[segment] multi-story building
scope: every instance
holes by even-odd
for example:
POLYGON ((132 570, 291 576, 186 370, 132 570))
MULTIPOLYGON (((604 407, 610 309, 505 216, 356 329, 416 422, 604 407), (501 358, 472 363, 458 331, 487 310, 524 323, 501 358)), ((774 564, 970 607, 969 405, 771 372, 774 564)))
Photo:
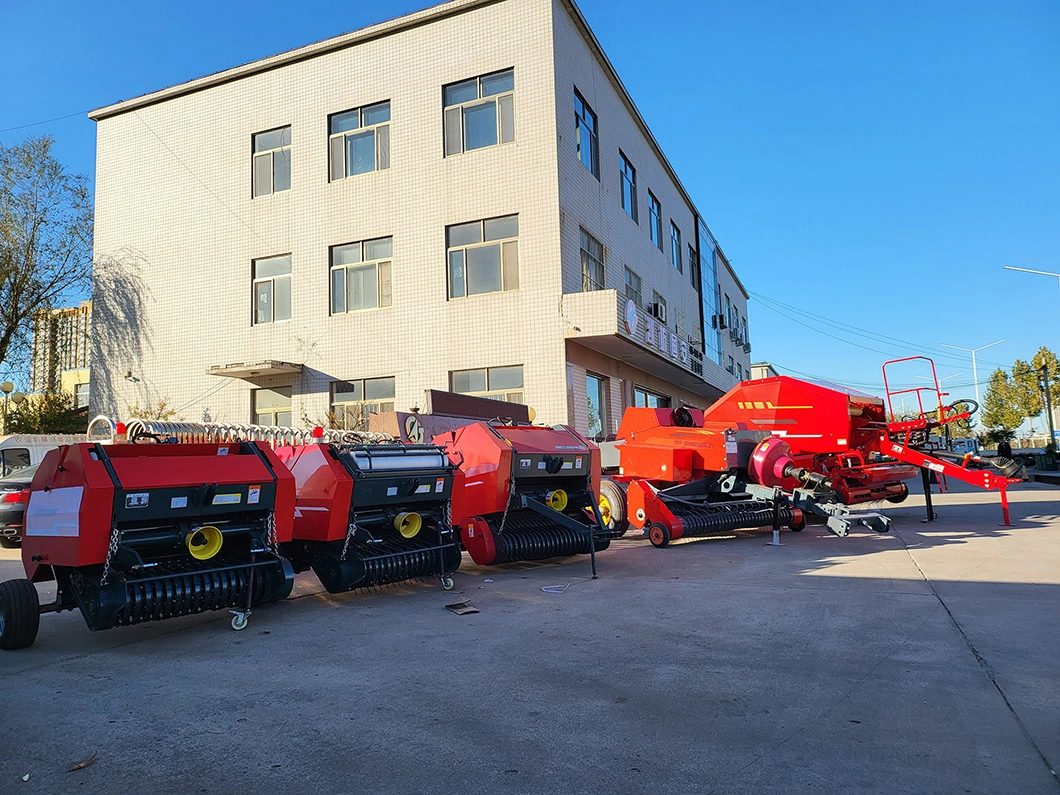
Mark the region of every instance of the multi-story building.
POLYGON ((55 392, 60 391, 73 395, 79 408, 87 407, 89 403, 90 371, 90 340, 92 317, 92 301, 81 301, 78 306, 59 309, 42 310, 34 315, 32 322, 31 391, 35 393, 55 392))
POLYGON ((746 293, 577 7, 569 0, 458 0, 92 112, 98 124, 97 160, 94 408, 120 414, 164 401, 183 418, 274 423, 363 423, 366 411, 423 406, 425 389, 435 388, 525 402, 542 422, 568 422, 593 435, 614 432, 626 405, 708 404, 749 370, 746 293))

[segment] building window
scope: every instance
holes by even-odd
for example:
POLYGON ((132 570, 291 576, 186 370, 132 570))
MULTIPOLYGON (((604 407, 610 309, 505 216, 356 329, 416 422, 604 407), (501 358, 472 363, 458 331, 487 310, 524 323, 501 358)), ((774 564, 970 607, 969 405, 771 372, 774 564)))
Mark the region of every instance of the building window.
POLYGON ((734 326, 732 309, 729 296, 725 293, 724 297, 725 315, 725 321, 728 328, 732 329, 734 326))
POLYGON ((268 389, 264 388, 252 390, 252 409, 255 424, 266 426, 290 427, 292 423, 292 386, 268 389))
POLYGON ((741 338, 744 344, 749 343, 749 332, 747 326, 747 321, 745 316, 741 320, 741 332, 742 330, 741 338))
POLYGON ((637 198, 636 171, 624 154, 620 150, 620 167, 622 187, 622 207, 633 221, 638 222, 637 198))
POLYGON ((514 102, 514 70, 507 70, 443 87, 445 156, 515 141, 514 102))
POLYGON ((576 134, 575 138, 577 157, 594 176, 599 180, 599 161, 597 123, 596 114, 575 89, 574 100, 576 134))
POLYGON ((523 403, 523 369, 521 365, 456 371, 450 372, 450 388, 452 392, 516 403, 523 403))
POLYGON ((502 217, 447 227, 449 298, 457 298, 519 288, 518 244, 518 215, 502 217))
POLYGON ((254 324, 263 324, 291 320, 291 259, 290 254, 276 257, 254 261, 253 268, 254 324))
POLYGON ((392 237, 388 237, 331 247, 331 314, 338 314, 391 306, 392 298, 391 272, 392 266, 392 237))
POLYGON ((352 381, 336 382, 331 383, 331 411, 329 419, 332 428, 339 429, 364 431, 369 429, 369 414, 395 411, 395 377, 382 377, 352 381))
POLYGON ((259 133, 252 136, 252 177, 254 197, 285 191, 291 188, 291 127, 287 126, 275 130, 259 133))
POLYGON ((738 363, 736 365, 737 370, 737 374, 738 380, 743 381, 743 371, 742 364, 738 363))
POLYGON ((665 326, 667 317, 667 304, 666 299, 657 292, 653 290, 652 295, 652 301, 651 314, 665 326))
POLYGON ((671 256, 673 267, 683 274, 682 246, 681 241, 681 234, 679 228, 671 220, 671 256))
POLYGON ((335 114, 329 117, 330 181, 336 181, 359 174, 388 169, 390 165, 390 103, 388 101, 335 114))
POLYGON ((634 391, 634 406, 638 407, 661 408, 666 408, 670 407, 670 398, 650 391, 641 387, 635 386, 634 391))
POLYGON ((588 436, 597 441, 602 441, 607 432, 608 423, 607 408, 607 379, 587 372, 586 381, 588 420, 588 436))
POLYGON ((583 275, 583 291, 604 290, 604 254, 603 245, 585 230, 581 227, 580 234, 581 259, 583 275))
POLYGON ((735 374, 734 362, 734 358, 730 355, 728 358, 728 364, 727 371, 731 374, 735 374))
POLYGON ((676 333, 680 341, 687 341, 687 334, 686 319, 684 314, 680 309, 675 309, 674 313, 675 327, 676 333))
POLYGON ((648 195, 649 215, 650 235, 652 242, 661 250, 663 250, 662 233, 662 220, 661 205, 658 199, 649 191, 648 195))
POLYGON ((75 384, 75 404, 77 408, 87 407, 89 404, 89 393, 90 385, 87 383, 75 384))
POLYGON ((625 294, 627 300, 633 300, 637 307, 643 307, 642 284, 640 277, 632 271, 629 267, 625 267, 625 294))
POLYGON ((700 271, 698 256, 694 247, 689 243, 687 251, 690 270, 690 279, 692 284, 698 292, 701 288, 700 271))

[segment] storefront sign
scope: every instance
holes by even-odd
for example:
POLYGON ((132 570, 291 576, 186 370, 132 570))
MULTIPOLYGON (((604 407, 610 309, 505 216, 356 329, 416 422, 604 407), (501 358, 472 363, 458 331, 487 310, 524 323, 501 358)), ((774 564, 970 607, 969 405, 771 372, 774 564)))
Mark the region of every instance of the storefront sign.
MULTIPOLYGON (((656 318, 645 314, 643 325, 643 334, 640 338, 645 345, 681 363, 687 368, 691 366, 689 345, 687 341, 680 340, 676 334, 669 331, 664 324, 658 322, 656 318)), ((635 302, 631 299, 626 302, 625 311, 625 324, 627 332, 636 339, 639 325, 638 311, 635 302)))

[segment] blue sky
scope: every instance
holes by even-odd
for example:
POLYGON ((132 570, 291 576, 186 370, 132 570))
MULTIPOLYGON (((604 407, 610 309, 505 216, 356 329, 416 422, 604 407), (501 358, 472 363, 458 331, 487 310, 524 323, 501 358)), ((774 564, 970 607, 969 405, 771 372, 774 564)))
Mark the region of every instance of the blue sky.
MULTIPOLYGON (((1060 350, 1060 286, 1057 279, 1003 271, 1005 265, 1060 272, 1060 3, 1044 0, 1001 2, 706 2, 583 0, 580 6, 657 138, 753 297, 749 317, 754 359, 878 392, 882 360, 921 352, 935 357, 940 369, 957 396, 972 395, 970 362, 965 354, 938 347, 941 342, 970 348, 1006 338, 979 358, 981 384, 996 364, 1029 357, 1043 344, 1060 350)), ((0 77, 0 141, 10 145, 28 134, 54 134, 59 156, 72 171, 93 174, 95 129, 82 112, 415 10, 426 3, 385 1, 348 5, 307 0, 297 3, 186 2, 177 6, 132 2, 1 2, 4 21, 0 34, 6 65, 0 77), (69 115, 75 116, 23 129, 9 128, 69 115)))

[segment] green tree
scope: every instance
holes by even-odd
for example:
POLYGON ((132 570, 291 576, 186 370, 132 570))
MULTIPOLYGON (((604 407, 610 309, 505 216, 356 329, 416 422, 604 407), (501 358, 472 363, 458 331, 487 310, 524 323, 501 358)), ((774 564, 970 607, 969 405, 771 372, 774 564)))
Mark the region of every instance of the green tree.
POLYGON ((183 416, 178 416, 177 412, 173 410, 167 397, 163 397, 155 405, 149 401, 142 407, 138 403, 127 407, 127 416, 131 419, 139 419, 163 421, 184 421, 183 416))
POLYGON ((991 430, 1002 430, 1013 431, 1022 424, 1026 415, 1020 409, 1013 398, 1013 384, 1004 370, 999 367, 991 374, 981 410, 981 421, 991 430))
POLYGON ((50 136, 30 137, 21 143, 8 147, 0 145, 0 363, 25 353, 33 314, 87 289, 91 273, 93 207, 87 179, 83 176, 68 174, 52 153, 54 141, 50 136))
POLYGON ((1042 412, 1043 406, 1042 398, 1038 385, 1037 373, 1028 362, 1017 358, 1013 364, 1010 382, 1009 398, 1024 417, 1036 417, 1042 412))
POLYGON ((75 397, 69 393, 59 392, 51 392, 30 396, 14 411, 9 414, 7 428, 9 433, 62 434, 82 434, 86 432, 88 422, 87 409, 77 407, 75 397))

